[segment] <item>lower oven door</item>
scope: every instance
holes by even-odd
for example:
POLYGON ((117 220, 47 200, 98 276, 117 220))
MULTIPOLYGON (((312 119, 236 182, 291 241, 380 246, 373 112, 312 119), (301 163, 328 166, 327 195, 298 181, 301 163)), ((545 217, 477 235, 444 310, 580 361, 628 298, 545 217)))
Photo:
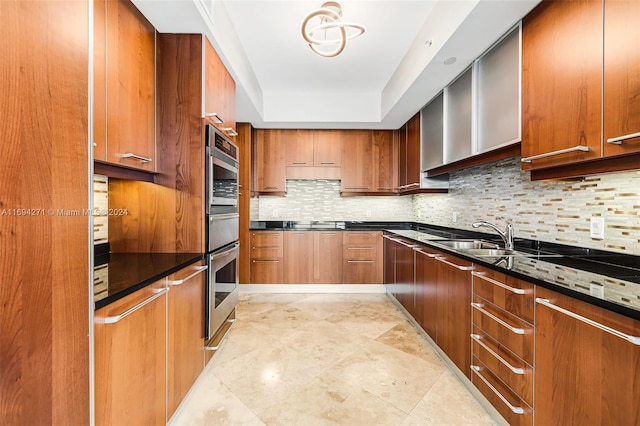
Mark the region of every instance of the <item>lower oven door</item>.
POLYGON ((211 339, 238 303, 238 271, 239 243, 237 242, 212 253, 208 256, 209 272, 208 289, 207 293, 208 299, 206 304, 207 312, 205 324, 205 336, 206 340, 211 339))

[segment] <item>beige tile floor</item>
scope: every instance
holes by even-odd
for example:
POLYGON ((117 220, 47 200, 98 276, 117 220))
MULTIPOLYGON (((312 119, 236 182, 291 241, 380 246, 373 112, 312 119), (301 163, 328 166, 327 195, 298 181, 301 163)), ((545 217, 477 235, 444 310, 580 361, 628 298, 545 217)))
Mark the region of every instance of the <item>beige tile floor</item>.
POLYGON ((200 377, 172 420, 171 425, 492 425, 494 421, 445 365, 427 342, 412 326, 385 294, 251 294, 241 295, 237 310, 237 320, 220 349, 200 377))

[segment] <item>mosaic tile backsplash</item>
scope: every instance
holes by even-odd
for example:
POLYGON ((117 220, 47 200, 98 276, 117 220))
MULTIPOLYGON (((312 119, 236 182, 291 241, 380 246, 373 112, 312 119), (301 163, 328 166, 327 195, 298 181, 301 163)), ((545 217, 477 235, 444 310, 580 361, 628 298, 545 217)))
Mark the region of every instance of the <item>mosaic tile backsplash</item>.
MULTIPOLYGON (((422 194, 413 196, 343 197, 339 195, 340 182, 331 180, 319 181, 287 180, 287 197, 264 196, 251 200, 251 220, 323 220, 402 221, 406 220, 471 230, 473 221, 484 220, 503 228, 508 220, 513 221, 516 237, 631 254, 640 255, 640 171, 603 174, 568 180, 531 181, 529 172, 520 170, 520 156, 451 173, 449 194, 422 194), (605 224, 604 239, 590 238, 590 217, 603 217, 605 224), (451 219, 456 213, 456 223, 451 219)), ((482 231, 493 232, 483 227, 482 231)))
MULTIPOLYGON (((531 181, 529 172, 520 170, 520 157, 514 157, 493 163, 470 168, 450 174, 449 194, 419 195, 414 196, 413 205, 415 221, 419 222, 471 230, 473 221, 484 220, 503 228, 508 220, 514 222, 515 236, 548 242, 640 255, 640 171, 634 171, 596 175, 570 180, 531 181), (603 217, 605 225, 604 239, 590 238, 590 217, 603 217), (458 221, 451 220, 455 212, 458 221)), ((482 231, 493 232, 484 227, 482 231)))
POLYGON ((94 244, 104 243, 108 242, 108 176, 94 175, 93 180, 94 187, 93 208, 97 213, 93 216, 94 225, 94 229, 93 233, 94 237, 94 244))

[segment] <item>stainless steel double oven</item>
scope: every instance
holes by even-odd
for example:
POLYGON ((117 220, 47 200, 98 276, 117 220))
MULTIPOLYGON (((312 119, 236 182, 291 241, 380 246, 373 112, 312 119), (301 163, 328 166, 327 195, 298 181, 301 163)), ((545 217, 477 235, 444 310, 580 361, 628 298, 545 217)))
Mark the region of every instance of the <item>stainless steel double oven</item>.
POLYGON ((205 310, 206 314, 205 325, 205 341, 210 340, 236 306, 238 298, 239 219, 238 206, 239 185, 238 162, 238 148, 212 125, 207 125, 205 130, 206 158, 205 168, 206 220, 207 259, 209 270, 207 285, 205 310))

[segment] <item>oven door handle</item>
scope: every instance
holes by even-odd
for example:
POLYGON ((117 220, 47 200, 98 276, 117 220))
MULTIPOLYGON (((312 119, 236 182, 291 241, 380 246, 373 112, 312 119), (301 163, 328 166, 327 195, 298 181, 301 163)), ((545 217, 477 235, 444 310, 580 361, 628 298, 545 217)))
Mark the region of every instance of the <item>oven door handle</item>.
POLYGON ((212 163, 224 169, 237 174, 238 173, 238 169, 232 165, 218 158, 219 157, 212 156, 212 163))
POLYGON ((240 244, 241 243, 237 242, 231 247, 230 247, 219 253, 213 254, 211 255, 211 259, 212 261, 218 259, 227 255, 238 249, 238 248, 240 244))
POLYGON ((239 218, 239 213, 228 213, 230 214, 213 215, 209 215, 209 221, 211 222, 225 220, 237 218, 239 218))

